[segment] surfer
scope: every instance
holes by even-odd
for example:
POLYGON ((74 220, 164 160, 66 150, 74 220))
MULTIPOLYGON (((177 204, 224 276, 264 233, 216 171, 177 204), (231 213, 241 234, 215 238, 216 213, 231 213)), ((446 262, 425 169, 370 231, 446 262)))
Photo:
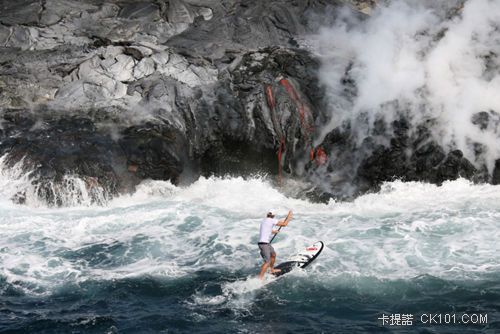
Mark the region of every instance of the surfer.
POLYGON ((262 280, 268 267, 272 274, 276 273, 280 271, 279 269, 274 269, 274 265, 276 258, 276 253, 270 242, 275 238, 271 238, 271 235, 275 235, 280 231, 272 228, 276 226, 282 227, 287 226, 289 222, 292 218, 292 212, 290 211, 285 219, 281 221, 275 220, 275 215, 272 210, 267 213, 266 218, 261 222, 260 229, 260 236, 258 244, 262 258, 264 259, 264 263, 261 268, 259 276, 262 280))

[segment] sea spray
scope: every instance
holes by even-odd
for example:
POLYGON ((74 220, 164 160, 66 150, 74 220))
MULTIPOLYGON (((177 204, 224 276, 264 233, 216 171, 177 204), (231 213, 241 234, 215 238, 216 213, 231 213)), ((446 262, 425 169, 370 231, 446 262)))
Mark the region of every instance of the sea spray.
POLYGON ((438 307, 448 312, 446 305, 466 305, 475 294, 477 309, 494 312, 494 306, 484 303, 481 294, 494 297, 500 271, 499 245, 500 197, 497 186, 473 184, 462 179, 437 186, 431 184, 394 182, 384 184, 380 192, 362 196, 351 202, 334 202, 318 204, 285 196, 264 179, 222 178, 203 178, 188 187, 176 187, 167 182, 146 182, 133 194, 114 199, 106 206, 51 208, 14 205, 4 196, 0 202, 0 297, 2 301, 22 305, 21 310, 9 304, 4 307, 14 318, 1 315, 3 329, 40 327, 32 322, 42 318, 51 326, 59 322, 63 331, 69 328, 81 328, 83 319, 93 329, 116 327, 128 331, 136 331, 139 323, 143 328, 198 329, 200 325, 208 331, 258 331, 260 319, 278 319, 275 326, 287 326, 291 331, 304 329, 300 317, 315 319, 317 328, 342 329, 347 318, 361 326, 369 322, 375 326, 380 310, 420 312, 438 307), (261 262, 257 246, 259 224, 270 206, 278 209, 278 217, 284 217, 288 209, 294 210, 294 219, 277 237, 274 244, 280 262, 306 245, 321 239, 326 244, 321 256, 309 268, 265 285, 256 278, 261 262), (31 303, 43 303, 46 311, 37 311, 31 303), (328 314, 317 319, 320 305, 328 314), (290 319, 282 319, 285 306, 290 319), (401 300, 399 307, 391 306, 394 300, 401 300), (435 303, 438 294, 443 303, 435 303), (61 304, 68 310, 62 315, 61 304))

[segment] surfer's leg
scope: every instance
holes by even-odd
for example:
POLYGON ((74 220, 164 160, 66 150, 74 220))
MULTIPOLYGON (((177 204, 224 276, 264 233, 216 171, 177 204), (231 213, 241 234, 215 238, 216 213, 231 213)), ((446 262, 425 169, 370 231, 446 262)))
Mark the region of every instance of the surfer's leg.
POLYGON ((262 280, 264 277, 266 271, 268 267, 270 262, 265 262, 262 266, 261 270, 259 274, 259 278, 262 280))
POLYGON ((276 258, 276 252, 275 252, 273 247, 271 246, 270 245, 271 250, 270 267, 270 272, 273 273, 281 272, 281 270, 279 269, 274 269, 274 265, 276 258))
POLYGON ((264 260, 265 263, 262 265, 261 270, 259 274, 259 278, 262 280, 264 276, 266 271, 270 264, 271 258, 271 250, 269 245, 267 244, 259 244, 260 252, 261 255, 264 260))

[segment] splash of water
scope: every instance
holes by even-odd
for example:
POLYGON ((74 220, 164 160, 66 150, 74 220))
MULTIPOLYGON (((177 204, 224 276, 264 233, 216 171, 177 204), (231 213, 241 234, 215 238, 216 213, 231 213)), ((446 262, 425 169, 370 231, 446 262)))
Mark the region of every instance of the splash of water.
POLYGON ((233 300, 252 295, 253 285, 245 281, 245 277, 257 274, 260 261, 256 246, 258 224, 271 205, 284 215, 293 208, 295 219, 277 238, 275 247, 280 260, 318 239, 324 240, 326 246, 317 264, 307 270, 321 274, 321 284, 333 284, 343 277, 375 277, 379 279, 406 279, 426 274, 444 278, 478 279, 498 272, 500 204, 498 187, 489 185, 475 185, 463 180, 448 182, 439 187, 430 184, 394 182, 385 184, 380 193, 364 195, 349 203, 316 204, 286 197, 262 179, 224 178, 201 179, 186 188, 175 187, 166 182, 147 183, 133 195, 124 196, 110 202, 109 207, 45 208, 31 208, 11 205, 5 197, 1 202, 0 228, 2 235, 0 243, 0 274, 7 283, 29 294, 49 293, 69 283, 74 284, 96 279, 106 281, 147 275, 168 279, 188 277, 199 271, 220 271, 236 277, 237 283, 227 282, 220 296, 233 300))
POLYGON ((33 207, 44 207, 50 204, 58 203, 64 206, 70 207, 79 206, 88 206, 96 204, 105 205, 112 196, 93 178, 83 179, 77 176, 70 174, 63 175, 61 182, 49 181, 45 182, 41 181, 35 175, 36 173, 28 168, 24 158, 20 160, 11 166, 8 162, 8 154, 0 157, 0 197, 9 198, 17 202, 33 207), (54 196, 48 203, 47 194, 54 196))

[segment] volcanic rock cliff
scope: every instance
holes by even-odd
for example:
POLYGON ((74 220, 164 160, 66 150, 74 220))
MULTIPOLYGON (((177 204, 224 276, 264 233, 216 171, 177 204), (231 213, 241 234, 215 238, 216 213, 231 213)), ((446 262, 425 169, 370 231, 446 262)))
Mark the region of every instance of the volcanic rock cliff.
MULTIPOLYGON (((318 131, 331 117, 324 95, 325 87, 317 80, 321 61, 306 45, 305 37, 316 32, 323 21, 335 20, 335 9, 347 3, 331 0, 216 1, 212 0, 146 0, 142 1, 62 0, 40 1, 0 1, 0 151, 4 167, 17 166, 29 174, 35 194, 50 204, 65 205, 66 192, 77 191, 76 179, 84 183, 94 201, 104 201, 116 194, 130 190, 143 179, 169 180, 175 184, 189 183, 201 175, 248 174, 262 172, 276 175, 278 179, 299 178, 309 185, 304 193, 316 199, 346 198, 377 188, 381 182, 397 178, 438 183, 460 177, 496 183, 500 180, 498 168, 492 174, 465 159, 459 150, 447 150, 434 143, 424 122, 418 129, 411 129, 404 116, 390 124, 393 130, 385 145, 373 138, 384 135, 387 125, 381 122, 377 127, 380 131, 359 144, 352 139, 352 124, 339 124, 318 143, 318 131)), ((373 1, 347 4, 348 10, 361 18, 370 12, 373 1)), ((485 126, 499 118, 493 110, 477 115, 477 126, 485 126)), ((346 72, 343 82, 346 95, 355 94, 355 84, 346 72)), ((26 200, 28 190, 20 188, 14 199, 20 203, 26 200)))

